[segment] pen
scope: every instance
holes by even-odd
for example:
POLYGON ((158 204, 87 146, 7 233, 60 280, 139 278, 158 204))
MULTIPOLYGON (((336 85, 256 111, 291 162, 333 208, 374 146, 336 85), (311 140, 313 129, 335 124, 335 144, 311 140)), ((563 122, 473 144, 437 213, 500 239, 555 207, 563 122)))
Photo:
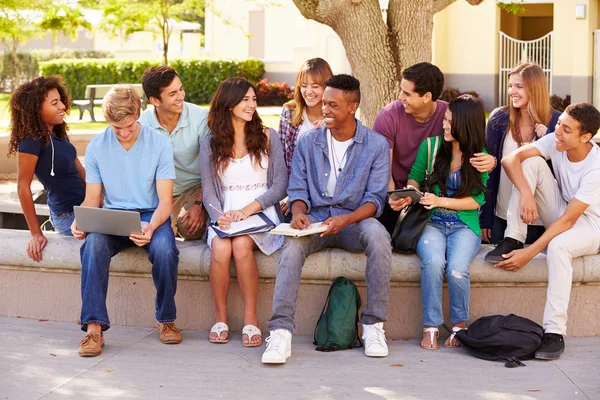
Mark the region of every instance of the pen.
POLYGON ((225 214, 221 211, 215 207, 211 204, 209 204, 209 208, 210 207, 214 210, 220 215, 225 217, 225 214))

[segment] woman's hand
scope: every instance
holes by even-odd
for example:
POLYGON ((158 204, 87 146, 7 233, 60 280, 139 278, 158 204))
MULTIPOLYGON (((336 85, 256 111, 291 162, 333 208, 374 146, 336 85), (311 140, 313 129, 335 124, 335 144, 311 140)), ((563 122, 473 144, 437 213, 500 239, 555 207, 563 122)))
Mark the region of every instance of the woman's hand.
POLYGON ((226 215, 222 215, 221 217, 220 215, 217 221, 217 224, 221 230, 226 230, 230 228, 231 224, 231 219, 226 215))
POLYGON ((227 216, 231 222, 236 222, 244 220, 248 218, 249 217, 244 211, 240 210, 232 210, 225 213, 225 216, 227 216))
POLYGON ((47 244, 47 240, 44 235, 40 231, 40 233, 33 234, 27 246, 27 252, 29 257, 35 261, 38 262, 42 260, 42 252, 44 248, 45 248, 47 244))
POLYGON ((534 126, 534 130, 537 137, 540 138, 547 134, 548 129, 547 126, 537 123, 534 126))
POLYGON ((422 204, 426 209, 430 210, 434 208, 439 207, 441 206, 441 202, 439 197, 432 193, 425 193, 425 194, 420 200, 420 204, 422 204))

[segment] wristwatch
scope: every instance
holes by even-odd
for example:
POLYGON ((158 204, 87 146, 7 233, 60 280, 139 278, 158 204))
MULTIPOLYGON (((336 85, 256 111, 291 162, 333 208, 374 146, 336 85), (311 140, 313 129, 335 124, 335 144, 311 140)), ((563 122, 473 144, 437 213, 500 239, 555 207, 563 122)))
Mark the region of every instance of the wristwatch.
POLYGON ((203 207, 203 203, 204 202, 200 201, 197 200, 193 203, 199 206, 201 208, 203 207))

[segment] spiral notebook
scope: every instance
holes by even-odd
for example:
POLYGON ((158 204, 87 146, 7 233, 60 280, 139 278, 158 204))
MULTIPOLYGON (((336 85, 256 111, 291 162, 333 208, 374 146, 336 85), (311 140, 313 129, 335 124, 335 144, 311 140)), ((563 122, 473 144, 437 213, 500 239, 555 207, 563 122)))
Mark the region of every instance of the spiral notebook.
POLYGON ((275 227, 275 225, 263 212, 259 212, 250 216, 250 217, 244 220, 236 222, 232 222, 228 230, 223 230, 214 225, 210 226, 220 238, 226 238, 269 231, 275 227))

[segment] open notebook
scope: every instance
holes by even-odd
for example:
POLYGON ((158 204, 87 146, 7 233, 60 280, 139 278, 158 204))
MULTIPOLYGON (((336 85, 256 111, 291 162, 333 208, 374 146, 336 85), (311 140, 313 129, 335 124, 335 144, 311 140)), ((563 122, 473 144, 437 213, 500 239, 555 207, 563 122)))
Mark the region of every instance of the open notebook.
POLYGON ((291 228, 289 223, 282 223, 268 233, 296 237, 300 237, 320 233, 327 231, 327 225, 321 225, 321 222, 315 222, 307 229, 297 229, 291 228))
POLYGON ((257 233, 269 231, 276 226, 263 212, 259 212, 250 216, 250 217, 244 220, 236 222, 232 222, 228 230, 222 230, 212 224, 211 227, 220 238, 224 238, 257 233))

